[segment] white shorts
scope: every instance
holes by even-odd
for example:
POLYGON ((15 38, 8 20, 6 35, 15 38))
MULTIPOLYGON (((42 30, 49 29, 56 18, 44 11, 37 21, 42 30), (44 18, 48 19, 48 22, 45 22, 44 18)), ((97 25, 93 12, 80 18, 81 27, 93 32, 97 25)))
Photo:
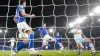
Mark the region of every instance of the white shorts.
POLYGON ((54 38, 48 35, 45 35, 43 39, 43 45, 48 45, 48 41, 54 41, 54 38))
POLYGON ((17 25, 19 33, 19 38, 23 39, 24 38, 28 37, 28 34, 26 32, 27 30, 31 30, 31 29, 26 22, 20 22, 22 23, 18 23, 17 25))
POLYGON ((75 42, 78 43, 81 42, 79 43, 84 43, 85 39, 86 38, 79 37, 74 38, 75 42))

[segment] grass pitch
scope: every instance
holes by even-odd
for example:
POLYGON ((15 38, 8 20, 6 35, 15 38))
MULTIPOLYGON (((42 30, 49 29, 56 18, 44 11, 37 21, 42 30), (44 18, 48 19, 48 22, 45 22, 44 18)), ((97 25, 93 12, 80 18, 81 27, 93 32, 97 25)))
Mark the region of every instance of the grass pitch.
MULTIPOLYGON (((41 56, 79 56, 77 52, 75 51, 65 51, 62 53, 60 53, 56 50, 50 50, 46 51, 40 51, 39 53, 43 55, 41 56)), ((90 52, 91 51, 86 51, 82 52, 80 56, 100 56, 100 53, 96 53, 95 55, 91 55, 90 52)), ((21 51, 16 55, 19 56, 30 56, 29 52, 25 51, 21 51)), ((0 56, 10 56, 10 51, 0 51, 0 56)))

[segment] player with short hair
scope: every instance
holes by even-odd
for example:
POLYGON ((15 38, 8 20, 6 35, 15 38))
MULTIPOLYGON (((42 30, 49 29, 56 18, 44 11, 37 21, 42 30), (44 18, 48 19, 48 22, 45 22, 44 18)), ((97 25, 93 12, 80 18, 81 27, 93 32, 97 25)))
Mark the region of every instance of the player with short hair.
POLYGON ((48 30, 46 28, 46 23, 43 23, 41 28, 40 28, 33 34, 36 35, 40 32, 42 36, 42 41, 43 39, 42 46, 44 48, 48 47, 47 46, 48 41, 52 41, 53 42, 57 45, 61 52, 61 48, 58 42, 56 42, 56 40, 48 34, 48 30))
MULTIPOLYGON (((58 33, 60 32, 55 33, 57 34, 55 38, 56 38, 56 42, 58 42, 62 50, 64 48, 62 42, 62 36, 58 33)), ((57 46, 59 49, 58 45, 57 46)))
POLYGON ((10 44, 11 52, 12 53, 14 46, 15 40, 13 36, 8 42, 12 43, 10 44))
POLYGON ((32 29, 31 30, 31 26, 30 28, 26 22, 26 17, 33 17, 36 15, 32 14, 32 15, 25 13, 26 1, 27 0, 19 0, 19 4, 16 9, 16 14, 13 20, 16 22, 19 33, 19 38, 23 40, 15 49, 13 53, 11 53, 11 56, 15 56, 25 45, 29 42, 29 46, 30 50, 29 48, 30 52, 29 50, 30 54, 34 54, 33 53, 36 52, 34 48, 34 39, 33 41, 34 37, 34 33, 32 29), (34 51, 35 52, 33 52, 33 51, 34 51))
MULTIPOLYGON (((88 42, 91 49, 91 53, 94 54, 96 51, 93 44, 92 45, 92 41, 89 39, 83 34, 81 28, 80 30, 80 26, 81 25, 77 24, 75 29, 73 29, 70 31, 69 32, 69 33, 73 33, 74 35, 74 39, 77 45, 77 47, 83 49, 84 47, 82 44, 82 43, 87 42, 88 42)), ((80 55, 80 51, 78 51, 79 53, 80 55)))

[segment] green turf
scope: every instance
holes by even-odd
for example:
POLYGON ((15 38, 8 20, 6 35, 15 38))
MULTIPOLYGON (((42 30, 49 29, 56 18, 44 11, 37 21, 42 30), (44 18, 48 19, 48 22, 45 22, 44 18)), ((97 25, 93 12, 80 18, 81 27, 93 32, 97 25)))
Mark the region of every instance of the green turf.
MULTIPOLYGON (((40 51, 39 53, 43 54, 41 55, 44 56, 78 56, 76 51, 65 51, 62 53, 58 53, 60 52, 53 50, 55 51, 51 50, 53 51, 40 51)), ((89 51, 85 51, 83 52, 82 52, 80 56, 100 56, 100 53, 96 53, 95 55, 91 55, 89 51)), ((10 56, 10 51, 0 51, 0 56, 10 56)), ((28 52, 22 51, 21 51, 16 55, 19 56, 30 56, 28 52)))

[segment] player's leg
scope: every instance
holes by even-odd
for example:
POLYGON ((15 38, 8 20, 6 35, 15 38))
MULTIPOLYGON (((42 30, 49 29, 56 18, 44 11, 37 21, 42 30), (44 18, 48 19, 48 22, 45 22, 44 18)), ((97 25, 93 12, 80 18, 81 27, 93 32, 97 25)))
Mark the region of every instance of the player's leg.
POLYGON ((48 45, 47 47, 48 44, 48 41, 44 39, 43 38, 42 44, 42 48, 47 50, 48 49, 48 45))
POLYGON ((29 52, 31 56, 37 54, 38 54, 38 50, 35 50, 34 47, 34 33, 30 33, 32 34, 29 34, 29 52))
POLYGON ((28 39, 27 38, 25 39, 19 44, 18 45, 11 54, 11 56, 16 56, 17 53, 28 43, 28 39))
POLYGON ((77 42, 77 46, 78 48, 83 50, 84 48, 84 47, 81 42, 77 42))
POLYGON ((29 46, 30 50, 32 48, 34 48, 34 32, 32 32, 32 30, 27 31, 30 33, 28 33, 29 35, 29 46))
POLYGON ((18 45, 11 54, 11 56, 16 56, 17 53, 28 43, 28 34, 26 33, 21 33, 20 31, 19 38, 23 40, 19 45, 18 43, 18 45))
POLYGON ((87 38, 86 37, 84 41, 89 43, 89 45, 91 49, 91 53, 94 54, 96 51, 94 46, 91 40, 87 38))
POLYGON ((27 38, 28 41, 25 42, 28 42, 29 40, 29 46, 30 50, 32 48, 34 48, 34 39, 33 41, 34 37, 34 33, 33 30, 29 27, 27 23, 23 22, 22 23, 21 25, 17 25, 21 28, 22 28, 22 31, 20 32, 24 32, 29 35, 27 36, 28 40, 27 38))
POLYGON ((64 52, 63 51, 63 47, 58 43, 60 42, 58 42, 52 37, 48 35, 48 37, 53 43, 54 41, 54 43, 57 47, 60 53, 64 52))
POLYGON ((58 48, 60 51, 61 53, 62 51, 63 50, 58 42, 52 37, 48 35, 45 35, 43 39, 47 41, 49 41, 49 40, 55 43, 55 44, 58 48))
POLYGON ((83 38, 74 38, 75 41, 77 45, 77 47, 82 49, 83 48, 85 47, 81 44, 84 43, 83 40, 84 42, 83 38))
POLYGON ((28 34, 26 33, 20 33, 19 35, 20 39, 24 40, 16 47, 15 52, 19 52, 28 42, 28 34))
MULTIPOLYGON (((25 32, 27 27, 27 24, 24 22, 20 23, 17 24, 17 25, 19 32, 19 38, 23 40, 15 49, 13 53, 12 52, 12 56, 13 56, 21 50, 28 42, 28 37, 29 37, 27 33, 25 32)), ((28 29, 27 28, 27 30, 28 30, 28 29)))
POLYGON ((11 49, 11 54, 13 52, 14 44, 15 43, 11 43, 11 47, 10 45, 11 49))
POLYGON ((78 49, 78 55, 82 54, 81 53, 80 49, 84 49, 84 46, 82 44, 82 38, 74 38, 75 41, 77 45, 78 49))
POLYGON ((29 44, 29 48, 31 48, 29 49, 34 48, 34 33, 32 29, 32 28, 29 27, 27 23, 23 22, 24 27, 23 25, 24 29, 25 30, 22 30, 28 34, 29 44))
POLYGON ((64 44, 60 43, 59 44, 62 50, 64 49, 63 45, 64 44))
POLYGON ((32 29, 25 23, 24 22, 25 27, 25 31, 23 32, 26 32, 28 35, 29 49, 31 51, 29 51, 31 55, 35 55, 33 54, 37 53, 38 50, 35 50, 34 47, 34 33, 32 29), (37 52, 34 52, 35 51, 37 52))
POLYGON ((64 49, 65 48, 58 43, 60 42, 55 41, 55 45, 56 45, 59 51, 59 53, 62 53, 64 49))
POLYGON ((48 45, 49 45, 47 40, 46 44, 45 49, 48 50, 48 45))

